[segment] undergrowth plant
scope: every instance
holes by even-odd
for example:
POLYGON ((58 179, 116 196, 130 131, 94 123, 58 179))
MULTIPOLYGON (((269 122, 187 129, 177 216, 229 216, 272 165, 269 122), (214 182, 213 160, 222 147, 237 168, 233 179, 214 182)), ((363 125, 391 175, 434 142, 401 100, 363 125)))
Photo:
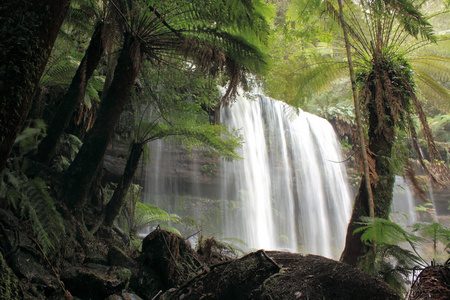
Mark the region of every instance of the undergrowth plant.
POLYGON ((450 258, 450 228, 444 226, 438 223, 425 223, 421 222, 412 225, 413 231, 419 233, 426 239, 430 240, 432 245, 433 253, 433 259, 431 264, 443 263, 450 258), (440 242, 443 246, 444 250, 437 250, 440 242))
POLYGON ((236 259, 246 252, 236 244, 245 244, 242 240, 234 238, 223 238, 219 239, 211 235, 206 237, 202 235, 197 239, 197 252, 202 255, 206 259, 211 261, 215 259, 222 259, 227 257, 232 259, 236 259))
POLYGON ((140 202, 140 196, 142 191, 142 187, 136 184, 133 184, 127 194, 127 201, 122 210, 119 216, 118 221, 119 226, 126 232, 127 232, 131 241, 138 239, 139 232, 148 227, 156 226, 160 226, 162 229, 179 234, 181 233, 174 227, 168 224, 180 223, 181 221, 180 217, 175 214, 168 213, 155 205, 140 202))
POLYGON ((355 232, 362 232, 361 239, 366 245, 372 246, 373 251, 369 251, 364 260, 360 263, 360 268, 366 272, 379 278, 384 281, 393 288, 401 295, 406 292, 406 283, 412 270, 435 264, 438 256, 437 245, 441 241, 445 246, 445 250, 449 255, 450 247, 450 229, 437 223, 418 223, 408 227, 412 233, 392 221, 380 218, 363 218, 362 227, 358 228, 355 232), (434 251, 434 258, 430 264, 423 258, 419 252, 421 247, 426 240, 431 240, 434 251), (421 235, 415 234, 420 232, 421 235))
POLYGON ((19 164, 17 159, 13 160, 9 159, 7 166, 0 174, 0 200, 12 207, 16 215, 22 219, 30 221, 33 230, 38 242, 42 248, 45 254, 58 247, 61 238, 65 231, 62 217, 56 209, 54 202, 48 191, 48 188, 44 180, 38 177, 29 178, 24 174, 22 166, 19 164))
POLYGON ((355 233, 362 232, 361 239, 365 244, 372 247, 372 251, 369 251, 364 260, 361 261, 360 268, 364 271, 384 281, 399 293, 399 295, 406 293, 405 283, 411 270, 418 264, 423 266, 427 263, 421 258, 416 249, 421 238, 408 232, 392 221, 380 218, 364 218, 362 226, 355 230, 355 233), (409 250, 398 245, 402 243, 406 243, 413 249, 409 250))
POLYGON ((56 209, 54 201, 49 193, 48 187, 44 180, 38 176, 30 178, 24 173, 27 168, 27 160, 23 155, 36 148, 38 141, 43 133, 45 135, 45 124, 40 120, 32 120, 17 138, 14 146, 17 150, 17 157, 11 156, 7 162, 7 167, 0 174, 0 200, 4 207, 12 207, 13 212, 20 218, 24 220, 29 220, 37 240, 45 254, 58 247, 61 238, 65 231, 62 217, 56 209))

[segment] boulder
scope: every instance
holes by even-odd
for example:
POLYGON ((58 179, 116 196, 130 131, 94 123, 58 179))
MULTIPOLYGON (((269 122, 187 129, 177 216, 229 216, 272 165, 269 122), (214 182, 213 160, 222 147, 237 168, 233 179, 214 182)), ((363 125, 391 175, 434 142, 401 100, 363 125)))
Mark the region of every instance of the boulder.
POLYGON ((168 291, 160 297, 165 300, 176 299, 226 299, 241 300, 256 299, 260 300, 285 299, 329 299, 340 300, 363 299, 367 300, 374 299, 401 299, 396 293, 383 282, 349 265, 319 256, 313 255, 304 256, 300 254, 259 250, 232 262, 226 262, 213 266, 208 270, 199 275, 177 289, 168 291))
POLYGON ((120 267, 113 267, 96 264, 87 264, 80 266, 71 266, 64 270, 60 275, 61 279, 71 294, 82 299, 104 299, 110 295, 120 292, 128 286, 132 272, 128 269, 120 267))
POLYGON ((131 270, 137 268, 137 262, 126 254, 123 250, 116 246, 114 246, 109 249, 108 256, 108 264, 112 266, 118 266, 130 269, 131 270))
POLYGON ((144 238, 142 246, 142 253, 139 259, 137 287, 134 287, 138 294, 147 299, 151 299, 161 291, 165 291, 170 288, 178 286, 192 276, 201 266, 201 265, 194 250, 179 235, 160 229, 156 229, 144 238))

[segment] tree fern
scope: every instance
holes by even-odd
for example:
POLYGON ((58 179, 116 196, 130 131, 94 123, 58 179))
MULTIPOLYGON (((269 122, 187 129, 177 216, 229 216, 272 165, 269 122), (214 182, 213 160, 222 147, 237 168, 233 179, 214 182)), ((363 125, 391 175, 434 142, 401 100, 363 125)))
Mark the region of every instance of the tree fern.
POLYGON ((158 225, 166 230, 179 234, 181 233, 174 227, 168 224, 180 223, 181 221, 180 217, 175 214, 169 213, 163 210, 155 205, 145 203, 137 202, 135 208, 134 226, 134 230, 137 232, 149 226, 154 226, 158 225))
POLYGON ((436 264, 438 254, 437 247, 438 242, 440 242, 445 246, 444 250, 450 255, 450 228, 444 226, 438 223, 417 223, 413 225, 414 232, 421 232, 422 236, 431 238, 433 246, 433 259, 436 264))
POLYGON ((141 187, 138 185, 132 185, 127 194, 127 200, 118 218, 118 223, 123 229, 129 233, 131 239, 135 239, 138 232, 150 226, 156 226, 158 225, 169 231, 180 234, 178 230, 169 224, 180 223, 181 221, 179 215, 168 213, 165 211, 154 205, 140 202, 141 187))

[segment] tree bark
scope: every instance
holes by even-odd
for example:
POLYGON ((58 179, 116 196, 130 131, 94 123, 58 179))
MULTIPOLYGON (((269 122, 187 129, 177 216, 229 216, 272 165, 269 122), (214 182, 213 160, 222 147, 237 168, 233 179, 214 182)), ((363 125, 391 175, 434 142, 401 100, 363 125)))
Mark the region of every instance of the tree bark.
POLYGON ((104 222, 105 226, 110 227, 113 225, 114 221, 119 214, 125 202, 125 197, 133 180, 135 174, 143 151, 143 143, 133 143, 127 162, 124 172, 117 186, 111 199, 107 205, 106 209, 106 213, 104 222))
POLYGON ((362 124, 362 119, 361 115, 360 102, 357 95, 357 89, 352 58, 350 49, 351 47, 349 42, 347 29, 347 25, 344 19, 343 10, 342 0, 338 0, 339 9, 339 13, 341 24, 343 30, 346 52, 351 82, 352 92, 354 103, 355 112, 355 116, 358 134, 360 142, 361 154, 363 165, 364 177, 364 181, 366 185, 367 200, 369 205, 370 217, 374 218, 374 203, 370 177, 370 173, 367 154, 365 139, 364 128, 362 124))
POLYGON ((35 158, 41 162, 46 163, 50 160, 54 153, 55 148, 63 132, 68 125, 72 115, 78 105, 84 98, 88 81, 97 67, 100 60, 104 52, 106 43, 104 39, 104 30, 105 26, 103 22, 99 22, 95 29, 89 45, 72 81, 70 86, 63 98, 53 119, 52 122, 48 128, 46 137, 40 142, 35 158))
POLYGON ((4 168, 15 140, 26 118, 40 79, 63 21, 68 11, 71 0, 3 0, 0 6, 0 47, 1 51, 0 72, 0 171, 4 168))
MULTIPOLYGON (((395 178, 395 174, 391 166, 390 158, 391 160, 394 140, 394 125, 392 121, 385 121, 387 129, 384 131, 377 130, 378 124, 378 119, 374 99, 368 107, 369 113, 369 149, 375 162, 375 170, 378 176, 378 181, 375 183, 371 183, 373 193, 374 205, 374 217, 387 219, 389 215, 393 194, 393 190, 395 178)), ((361 233, 353 234, 354 230, 360 227, 361 217, 370 216, 368 196, 365 179, 365 176, 361 182, 358 194, 355 199, 352 215, 348 226, 346 240, 345 248, 341 256, 341 261, 352 265, 357 266, 359 259, 365 255, 369 249, 361 240, 361 233)), ((386 116, 391 115, 387 111, 386 116)))
POLYGON ((94 180, 112 136, 116 126, 127 102, 128 102, 130 93, 138 74, 141 61, 140 44, 138 38, 130 33, 125 33, 124 40, 122 48, 115 71, 113 82, 101 104, 96 122, 85 138, 83 145, 75 159, 66 172, 64 177, 65 189, 65 201, 70 208, 80 211, 85 205, 88 192, 94 180))

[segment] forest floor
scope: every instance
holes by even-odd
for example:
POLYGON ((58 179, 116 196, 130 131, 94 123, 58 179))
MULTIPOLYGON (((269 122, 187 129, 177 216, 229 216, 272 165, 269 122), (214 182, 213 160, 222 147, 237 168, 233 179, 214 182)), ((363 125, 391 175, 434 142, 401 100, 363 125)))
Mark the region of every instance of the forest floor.
MULTIPOLYGON (((61 242, 60 248, 45 256, 25 223, 6 210, 0 210, 0 299, 76 299, 109 300, 142 299, 146 300, 231 299, 236 300, 263 299, 401 299, 398 295, 384 282, 349 265, 320 256, 286 252, 258 250, 239 258, 231 258, 214 238, 205 239, 200 247, 195 250, 181 236, 159 229, 153 231, 143 239, 141 251, 126 245, 117 233, 99 230, 97 236, 92 236, 80 234, 83 229, 66 220, 66 230, 68 234, 61 242)), ((450 293, 450 265, 432 267, 423 272, 413 287, 410 299, 446 299, 450 293)))

